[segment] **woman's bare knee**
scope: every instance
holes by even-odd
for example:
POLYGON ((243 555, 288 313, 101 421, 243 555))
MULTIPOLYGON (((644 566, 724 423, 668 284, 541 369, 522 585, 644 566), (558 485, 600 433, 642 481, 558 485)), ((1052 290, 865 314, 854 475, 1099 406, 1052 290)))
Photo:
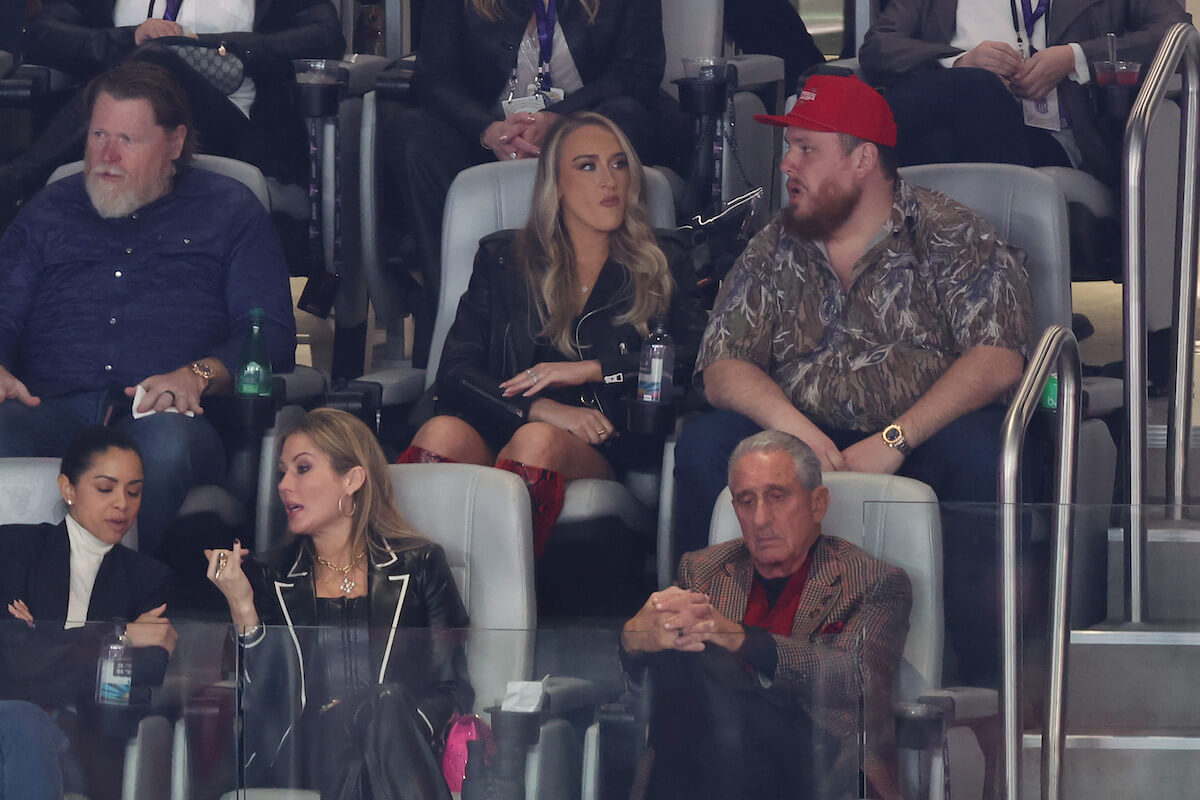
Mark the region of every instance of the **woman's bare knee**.
POLYGON ((468 423, 457 417, 442 414, 429 420, 418 430, 412 441, 413 445, 458 462, 488 465, 492 463, 493 458, 489 447, 476 430, 468 423))
POLYGON ((570 438, 571 434, 545 422, 530 422, 518 428, 500 453, 499 458, 512 460, 527 464, 560 471, 567 454, 567 443, 563 437, 570 438))

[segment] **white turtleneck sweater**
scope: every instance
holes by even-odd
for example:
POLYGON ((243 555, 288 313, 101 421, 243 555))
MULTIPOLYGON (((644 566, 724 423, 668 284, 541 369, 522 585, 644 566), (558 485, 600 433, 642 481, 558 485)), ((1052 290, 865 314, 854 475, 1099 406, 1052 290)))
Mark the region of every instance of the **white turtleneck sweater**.
POLYGON ((64 629, 82 627, 86 621, 90 600, 96 577, 102 561, 114 545, 102 542, 89 532, 70 515, 65 519, 69 539, 70 551, 70 571, 68 608, 64 629))

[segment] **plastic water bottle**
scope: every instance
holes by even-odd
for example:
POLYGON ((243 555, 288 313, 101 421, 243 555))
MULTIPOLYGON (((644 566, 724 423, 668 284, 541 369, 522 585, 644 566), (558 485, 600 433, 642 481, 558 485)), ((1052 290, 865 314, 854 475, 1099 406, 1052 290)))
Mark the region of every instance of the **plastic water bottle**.
POLYGON ((133 669, 132 648, 122 626, 118 624, 113 634, 103 641, 98 661, 95 699, 97 703, 108 705, 128 705, 130 701, 133 669))
POLYGON ((250 309, 251 327, 250 334, 242 351, 235 378, 235 394, 242 396, 272 396, 272 366, 269 358, 266 340, 263 330, 264 310, 260 307, 250 309))
POLYGON ((652 320, 652 329, 644 341, 641 352, 637 397, 640 401, 658 403, 669 400, 672 387, 674 363, 674 350, 673 339, 666 331, 664 319, 660 317, 652 320))

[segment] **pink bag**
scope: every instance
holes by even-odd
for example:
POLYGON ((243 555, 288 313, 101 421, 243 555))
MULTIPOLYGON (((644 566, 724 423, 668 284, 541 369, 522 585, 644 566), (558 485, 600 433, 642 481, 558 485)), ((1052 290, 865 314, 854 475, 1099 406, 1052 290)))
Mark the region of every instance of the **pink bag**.
POLYGON ((489 756, 494 749, 493 736, 490 728, 478 715, 460 715, 456 713, 449 721, 442 761, 442 771, 449 789, 456 793, 461 792, 468 755, 467 742, 475 740, 484 740, 489 756))

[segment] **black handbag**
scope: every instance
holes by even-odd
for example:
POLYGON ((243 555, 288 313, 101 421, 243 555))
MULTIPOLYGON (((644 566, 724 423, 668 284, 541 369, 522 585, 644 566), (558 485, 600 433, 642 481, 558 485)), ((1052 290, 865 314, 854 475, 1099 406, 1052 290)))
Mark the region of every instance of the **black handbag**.
POLYGON ((216 42, 200 40, 184 36, 178 37, 163 37, 155 40, 154 44, 174 54, 190 68, 205 78, 222 94, 229 95, 235 92, 245 80, 245 64, 243 56, 236 48, 225 42, 216 42))

